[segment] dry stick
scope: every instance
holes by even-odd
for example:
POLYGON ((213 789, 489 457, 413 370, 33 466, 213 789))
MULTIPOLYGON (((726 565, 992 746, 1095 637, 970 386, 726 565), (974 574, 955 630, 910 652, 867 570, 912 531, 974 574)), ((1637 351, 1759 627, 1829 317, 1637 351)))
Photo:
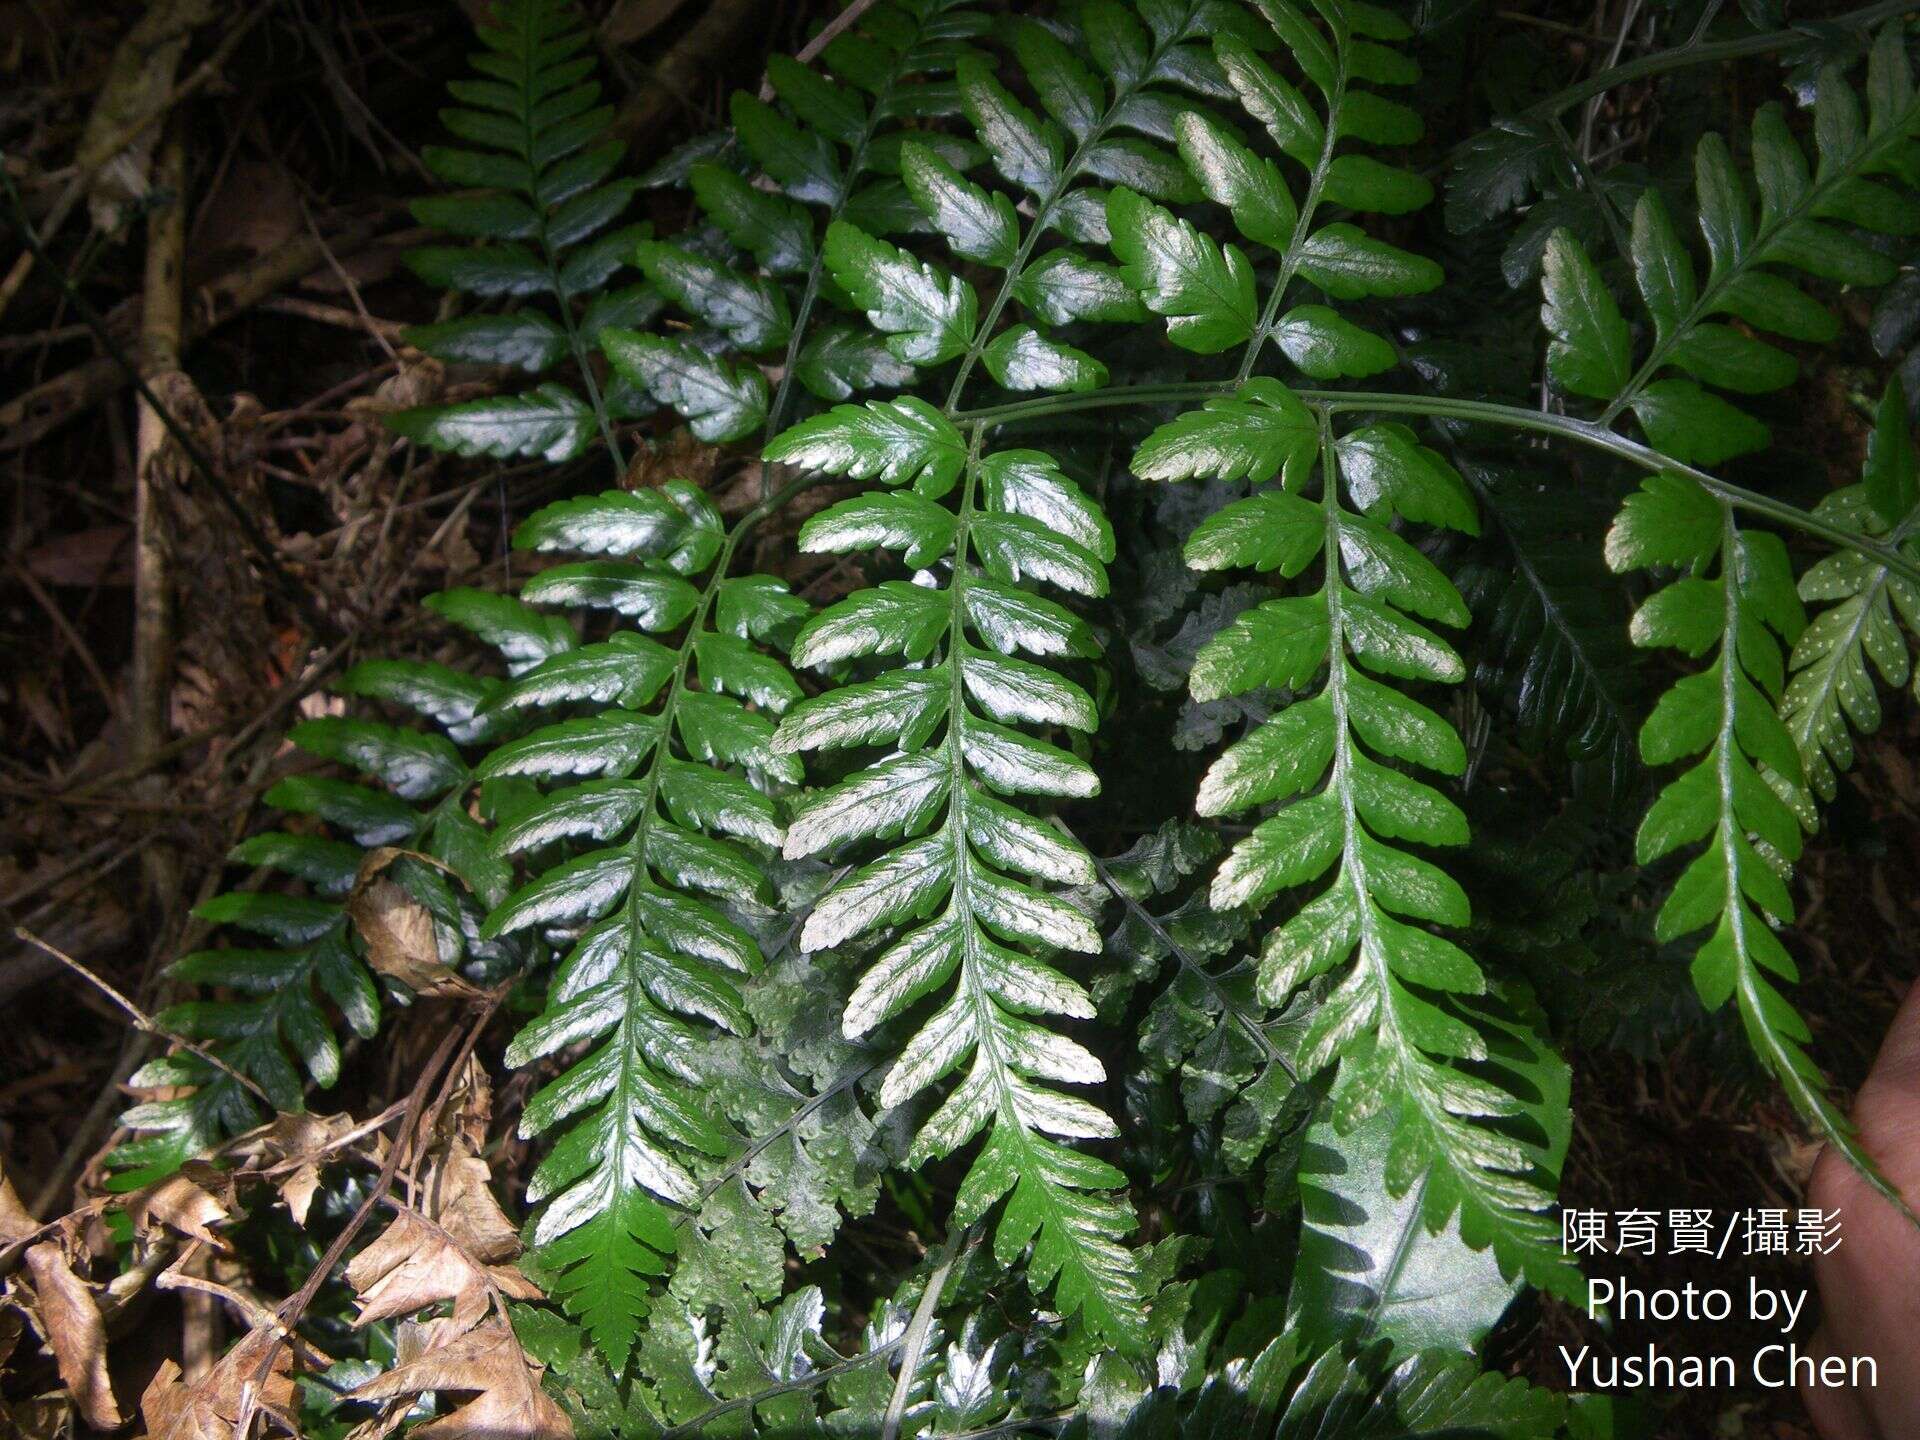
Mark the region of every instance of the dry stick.
MULTIPOLYGON (((1641 0, 1628 0, 1603 70, 1611 70, 1618 65, 1630 32, 1639 15, 1641 0)), ((1596 94, 1586 105, 1582 121, 1577 155, 1583 162, 1591 159, 1593 134, 1603 97, 1596 94)))
POLYGON ((177 1044, 245 1087, 272 1111, 276 1108, 263 1090, 252 1080, 194 1042, 172 1033, 157 1025, 142 1009, 110 983, 80 962, 23 927, 14 928, 15 939, 41 950, 72 970, 98 989, 131 1018, 136 1030, 177 1044))
MULTIPOLYGON (((111 395, 127 383, 125 373, 111 356, 101 356, 82 364, 0 405, 0 452, 26 448, 111 395)), ((243 311, 253 308, 282 288, 324 264, 326 258, 310 236, 303 234, 200 288, 186 311, 184 341, 195 341, 243 311)), ((333 253, 341 257, 361 249, 374 237, 383 215, 357 221, 332 240, 333 253)))
MULTIPOLYGON (((135 464, 135 526, 131 752, 133 763, 158 767, 154 758, 167 744, 174 655, 172 580, 163 496, 167 417, 145 398, 138 407, 135 464)), ((155 167, 155 183, 173 199, 149 213, 140 360, 143 379, 153 381, 179 368, 182 327, 182 282, 187 214, 185 149, 179 122, 168 124, 155 167)), ((177 866, 166 847, 155 845, 142 854, 142 872, 151 913, 165 914, 177 887, 177 866)), ((160 799, 151 776, 140 787, 149 798, 160 799)))
MULTIPOLYGON (((794 55, 795 62, 804 65, 817 58, 832 41, 854 25, 875 4, 877 0, 855 0, 823 27, 820 32, 794 55)), ((764 78, 760 87, 759 98, 763 103, 770 103, 776 95, 770 78, 764 78)))
MULTIPOLYGON (((195 1240, 177 1262, 154 1278, 156 1289, 196 1292, 182 1299, 209 1297, 223 1301, 254 1328, 281 1328, 271 1308, 257 1298, 204 1277, 186 1268, 193 1259, 207 1253, 203 1241, 195 1240)), ((317 1369, 325 1369, 336 1363, 333 1357, 304 1338, 291 1332, 283 1332, 283 1338, 302 1352, 307 1363, 317 1369)), ((214 1357, 208 1356, 206 1366, 198 1377, 188 1370, 182 1380, 190 1384, 203 1377, 214 1357)))
POLYGON ((66 276, 54 266, 28 224, 12 181, 0 171, 12 212, 11 219, 30 252, 55 276, 68 300, 94 332, 113 365, 120 369, 172 436, 192 466, 228 510, 269 575, 282 590, 284 597, 317 634, 336 635, 338 626, 319 612, 306 594, 285 571, 272 545, 193 437, 154 394, 112 334, 103 319, 66 276))
MULTIPOLYGON (((406 327, 401 323, 372 317, 363 309, 358 313, 344 308, 291 296, 276 296, 265 301, 260 308, 273 313, 284 314, 322 324, 354 331, 370 331, 389 356, 394 356, 391 343, 398 340, 406 327)), ((358 376, 346 388, 358 388, 361 382, 358 376)), ((393 362, 380 368, 393 369, 399 363, 396 355, 393 362)))
POLYGON ((12 556, 7 556, 7 563, 11 572, 45 613, 73 649, 101 694, 109 710, 116 719, 123 717, 124 711, 118 691, 111 683, 85 640, 28 568, 12 556))
MULTIPOLYGON (((283 683, 265 706, 230 739, 229 754, 237 753, 281 713, 313 691, 329 671, 356 646, 369 627, 389 609, 423 555, 431 553, 448 532, 466 514, 479 494, 479 486, 469 487, 426 543, 413 551, 405 567, 349 633, 283 683)), ((172 740, 146 762, 125 765, 61 791, 30 791, 0 785, 0 793, 16 793, 55 803, 79 803, 144 775, 155 765, 226 733, 228 726, 222 723, 172 740)))
MULTIPOLYGON (((257 1405, 254 1397, 260 1393, 279 1350, 345 1252, 364 1227, 374 1208, 390 1193, 410 1137, 418 1134, 423 1105, 433 1080, 446 1069, 446 1061, 460 1032, 448 1031, 430 1057, 408 1097, 403 1122, 377 1180, 345 1227, 341 1230, 299 1290, 279 1307, 274 1316, 276 1343, 264 1353, 234 1428, 236 1437, 247 1434, 257 1405)), ((471 1051, 479 1032, 506 994, 506 986, 493 993, 476 1026, 472 1027, 460 1050, 463 1056, 471 1051)))
MULTIPOLYGON (((75 172, 47 218, 43 232, 49 240, 61 229, 95 174, 174 107, 214 80, 236 47, 272 7, 276 0, 266 0, 231 29, 215 51, 162 99, 112 137, 105 149, 77 164, 75 172)), ((0 281, 0 316, 4 312, 32 269, 33 255, 29 249, 19 256, 4 281, 0 281)))
POLYGON ((204 1275, 209 1263, 209 1253, 202 1241, 192 1240, 178 1260, 154 1278, 156 1289, 181 1289, 180 1381, 188 1386, 199 1384, 212 1371, 220 1350, 220 1318, 214 1295, 223 1288, 204 1275))

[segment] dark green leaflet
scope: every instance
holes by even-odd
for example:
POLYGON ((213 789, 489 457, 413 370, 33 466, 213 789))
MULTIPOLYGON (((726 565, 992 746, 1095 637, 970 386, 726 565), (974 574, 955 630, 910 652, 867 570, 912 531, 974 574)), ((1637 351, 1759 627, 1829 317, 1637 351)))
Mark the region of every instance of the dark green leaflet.
POLYGON ((606 288, 646 229, 642 225, 614 228, 639 184, 614 176, 625 147, 607 136, 613 108, 601 104, 590 37, 558 0, 507 0, 478 34, 484 48, 471 59, 480 77, 452 84, 457 105, 442 116, 461 146, 429 147, 422 157, 435 174, 462 193, 417 201, 418 218, 472 244, 429 247, 407 256, 414 271, 430 284, 471 294, 479 303, 539 296, 548 308, 475 313, 407 331, 408 342, 445 361, 512 366, 534 375, 548 374, 570 357, 586 396, 553 379, 524 394, 410 409, 387 417, 392 428, 420 443, 462 455, 537 456, 555 463, 580 454, 597 432, 619 461, 611 420, 631 399, 602 393, 590 359, 600 333, 608 324, 641 324, 659 309, 659 297, 642 287, 606 288))
MULTIPOLYGON (((440 962, 477 973, 505 973, 525 963, 520 947, 492 944, 478 934, 487 908, 504 897, 508 881, 480 825, 467 812, 475 788, 465 751, 499 734, 499 721, 487 712, 502 682, 421 661, 368 661, 345 674, 339 690, 424 718, 446 733, 341 716, 307 721, 290 736, 303 751, 357 772, 373 784, 323 775, 290 775, 267 793, 266 802, 285 815, 287 828, 263 831, 240 843, 228 858, 298 882, 306 893, 240 890, 218 896, 200 909, 198 919, 220 926, 232 942, 185 955, 170 970, 176 980, 222 990, 229 998, 184 1000, 155 1017, 167 1031, 198 1040, 232 1069, 255 1083, 278 1111, 300 1111, 308 1084, 329 1088, 339 1076, 341 1052, 334 1016, 362 1040, 374 1036, 382 1018, 381 991, 346 905, 364 861, 376 849, 423 852, 445 869, 403 856, 379 872, 429 915, 440 962)), ((265 1118, 242 1083, 185 1051, 147 1063, 130 1081, 137 1088, 192 1087, 185 1095, 136 1105, 121 1117, 135 1136, 112 1154, 116 1188, 147 1184, 265 1118)), ((456 624, 466 624, 507 656, 562 642, 511 599, 450 591, 438 607, 456 624)))

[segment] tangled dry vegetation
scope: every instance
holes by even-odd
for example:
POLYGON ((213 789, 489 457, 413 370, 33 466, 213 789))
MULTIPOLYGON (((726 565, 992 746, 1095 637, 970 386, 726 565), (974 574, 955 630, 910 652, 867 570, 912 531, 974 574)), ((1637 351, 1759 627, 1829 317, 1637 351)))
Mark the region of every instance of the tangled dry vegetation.
MULTIPOLYGON (((263 793, 289 772, 288 725, 341 709, 324 688, 358 657, 444 648, 414 603, 425 593, 511 574, 505 527, 592 467, 465 466, 399 443, 378 418, 397 409, 491 392, 484 367, 446 368, 398 338, 433 306, 397 262, 427 236, 404 202, 430 182, 417 154, 483 7, 159 0, 143 7, 25 0, 0 6, 0 133, 8 190, 45 245, 38 265, 10 229, 0 290, 0 461, 6 487, 4 722, 1 1002, 23 1017, 0 1042, 0 1237, 11 1301, 0 1323, 6 1433, 37 1437, 137 1422, 155 1436, 229 1432, 252 1409, 291 1414, 290 1363, 326 1366, 332 1358, 288 1335, 328 1272, 317 1251, 260 1273, 222 1233, 275 1196, 304 1224, 325 1166, 344 1162, 384 1189, 332 1247, 338 1259, 371 1216, 380 1235, 349 1266, 365 1322, 409 1317, 443 1297, 452 1313, 408 1340, 442 1369, 419 1386, 479 1389, 461 1433, 556 1434, 568 1429, 502 1324, 505 1300, 539 1294, 513 1264, 520 1242, 490 1194, 484 1149, 500 1140, 490 1086, 471 1053, 501 1000, 456 985, 385 1035, 378 1054, 350 1046, 337 1113, 284 1115, 137 1200, 130 1235, 107 1223, 101 1157, 117 1143, 129 1075, 173 1042, 149 1018, 184 992, 162 972, 211 930, 193 911, 212 894, 263 793), (141 1260, 108 1283, 100 1260, 131 1240, 141 1260), (176 421, 160 423, 140 386, 176 421)), ((616 125, 642 159, 710 122, 727 82, 746 81, 776 35, 803 40, 807 8, 620 2, 598 18, 621 101, 616 125)), ((665 435, 631 477, 712 475, 711 449, 665 435)), ((383 1380, 399 1416, 411 1402, 404 1369, 383 1380)))

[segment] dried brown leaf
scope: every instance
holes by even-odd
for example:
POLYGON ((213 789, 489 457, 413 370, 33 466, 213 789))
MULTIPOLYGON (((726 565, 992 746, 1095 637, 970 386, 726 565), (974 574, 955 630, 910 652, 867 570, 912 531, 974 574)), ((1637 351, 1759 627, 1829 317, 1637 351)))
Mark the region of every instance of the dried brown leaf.
MULTIPOLYGON (((423 1352, 351 1393, 355 1399, 409 1402, 424 1391, 476 1392, 476 1398, 427 1424, 417 1426, 409 1433, 421 1440, 572 1440, 573 1429, 566 1415, 540 1387, 541 1368, 530 1361, 505 1320, 498 1318, 453 1337, 446 1321, 431 1327, 405 1327, 414 1343, 424 1343, 423 1352)), ((413 1345, 404 1345, 403 1358, 413 1345)))
POLYGON ((519 1237, 488 1189, 489 1172, 484 1162, 472 1155, 455 1155, 442 1166, 428 1190, 428 1215, 402 1209, 386 1231, 350 1261, 345 1275, 362 1303, 357 1324, 410 1315, 443 1301, 453 1304, 453 1319, 460 1328, 472 1327, 486 1314, 494 1289, 512 1299, 539 1299, 543 1293, 510 1262, 520 1253, 519 1237))
POLYGON ((41 1227, 24 1205, 4 1171, 0 1171, 0 1245, 10 1244, 38 1231, 41 1227))
POLYGON ((321 1169, 331 1155, 332 1147, 354 1128, 353 1118, 347 1114, 321 1115, 302 1113, 277 1115, 274 1120, 238 1138, 227 1151, 247 1158, 250 1168, 275 1185, 295 1222, 303 1226, 320 1185, 321 1169))
POLYGON ((275 1332, 264 1327, 251 1330, 196 1383, 185 1383, 179 1366, 171 1359, 163 1361, 139 1402, 148 1440, 233 1440, 241 1418, 260 1412, 272 1417, 289 1434, 297 1434, 291 1415, 294 1398, 291 1353, 285 1344, 276 1344, 275 1332), (260 1373, 271 1351, 273 1357, 262 1382, 260 1373))
POLYGON ((34 1284, 38 1324, 48 1345, 53 1350, 59 1373, 89 1426, 104 1430, 116 1429, 123 1421, 112 1391, 107 1366, 105 1329, 91 1289, 74 1273, 61 1246, 49 1240, 30 1247, 25 1258, 34 1284))
POLYGON ((394 847, 381 847, 369 852, 362 862, 347 904, 349 915, 367 943, 369 966, 422 994, 470 997, 480 993, 441 961, 432 917, 428 910, 382 872, 396 860, 406 857, 445 869, 433 858, 394 847))
POLYGON ((223 1251, 226 1243, 209 1228, 231 1217, 232 1181, 226 1173, 202 1161, 189 1161, 176 1173, 127 1197, 125 1210, 137 1234, 146 1237, 159 1225, 223 1251))

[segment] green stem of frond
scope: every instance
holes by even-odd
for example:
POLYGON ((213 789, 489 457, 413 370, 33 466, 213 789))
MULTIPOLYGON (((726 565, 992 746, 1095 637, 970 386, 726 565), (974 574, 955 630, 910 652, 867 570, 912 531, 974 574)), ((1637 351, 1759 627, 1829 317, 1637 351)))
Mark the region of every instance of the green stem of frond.
MULTIPOLYGON (((1536 118, 1557 115, 1617 87, 1695 66, 1729 62, 1773 53, 1809 43, 1810 35, 1801 28, 1785 28, 1724 41, 1691 41, 1614 66, 1540 100, 1520 112, 1523 117, 1536 118)), ((1881 0, 1821 23, 1835 29, 1863 30, 1912 12, 1914 0, 1881 0)))
POLYGON ((895 1383, 878 1440, 897 1440, 913 1392, 915 1375, 927 1350, 941 1299, 960 1253, 967 1231, 958 1229, 950 1235, 935 1254, 937 1259, 903 1338, 904 1345, 895 1383))
POLYGON ((959 985, 965 989, 972 1007, 978 1047, 989 1061, 998 1093, 997 1112, 1008 1124, 1019 1126, 1007 1080, 1007 1062, 1001 1050, 997 1009, 978 970, 971 917, 975 911, 971 894, 973 855, 966 833, 965 809, 971 786, 965 755, 964 734, 969 717, 964 665, 969 555, 984 426, 970 426, 968 452, 956 518, 950 589, 946 663, 950 679, 948 732, 945 743, 949 762, 949 795, 944 826, 953 852, 952 908, 962 918, 963 937, 960 943, 959 985))
MULTIPOLYGON (((1666 471, 1684 475, 1727 504, 1822 540, 1836 548, 1853 550, 1912 583, 1920 584, 1920 563, 1881 541, 1874 540, 1790 504, 1742 487, 1680 462, 1643 443, 1591 421, 1498 403, 1396 393, 1305 389, 1292 392, 1311 409, 1326 415, 1354 411, 1450 419, 1493 425, 1571 441, 1651 471, 1666 471)), ((1216 381, 1121 387, 1075 395, 1050 396, 956 413, 955 421, 1000 425, 1080 411, 1134 405, 1198 403, 1232 394, 1237 387, 1231 382, 1216 381)))
POLYGON ((1409 1043, 1399 1027, 1393 1001, 1393 987, 1384 946, 1378 938, 1361 842, 1362 830, 1354 796, 1352 740, 1347 689, 1347 658, 1342 595, 1344 560, 1341 532, 1343 515, 1329 413, 1319 414, 1323 514, 1325 526, 1323 591, 1326 603, 1328 671, 1326 692, 1330 706, 1333 750, 1327 787, 1337 798, 1341 820, 1340 859, 1335 884, 1347 886, 1352 894, 1356 921, 1358 964, 1371 968, 1377 995, 1377 1026, 1382 1043, 1390 1044, 1397 1055, 1405 1052, 1409 1043))

